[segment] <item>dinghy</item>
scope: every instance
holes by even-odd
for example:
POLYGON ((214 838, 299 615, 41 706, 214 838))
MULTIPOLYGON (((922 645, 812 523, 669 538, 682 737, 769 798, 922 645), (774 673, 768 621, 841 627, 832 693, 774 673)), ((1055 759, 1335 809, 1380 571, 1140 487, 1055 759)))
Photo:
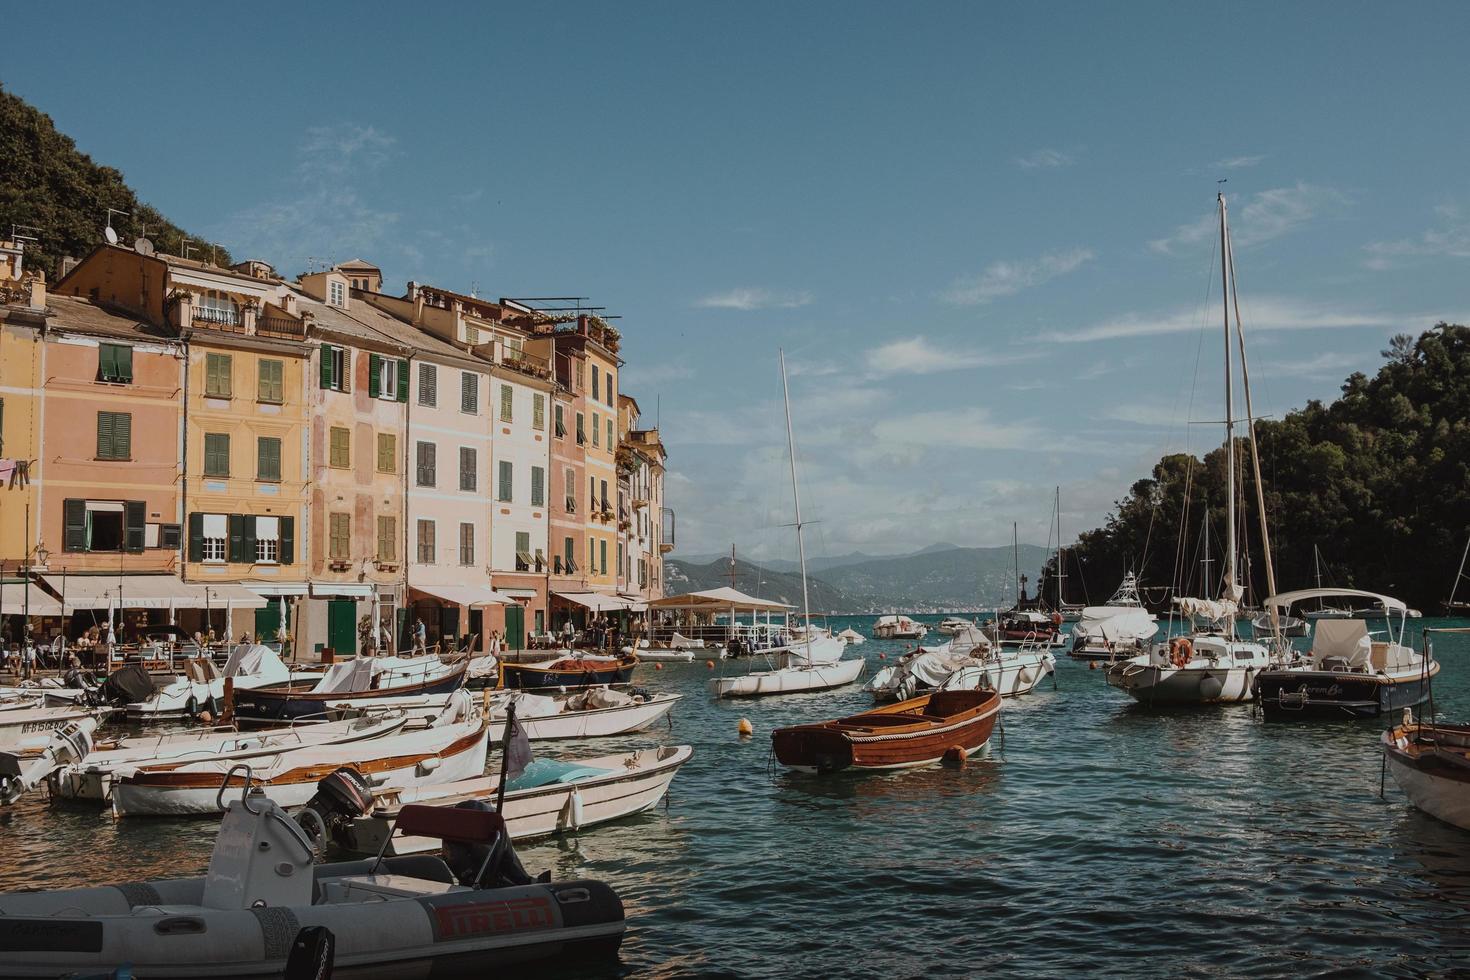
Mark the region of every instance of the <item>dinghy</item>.
POLYGON ((866 642, 866 638, 861 634, 850 627, 837 634, 837 638, 849 645, 860 645, 866 642))
POLYGON ((575 688, 614 683, 628 683, 640 659, 635 655, 615 658, 584 654, 530 663, 504 663, 501 668, 503 687, 524 689, 543 688, 575 688))
POLYGON ((392 657, 359 657, 332 665, 319 679, 296 681, 233 692, 234 713, 243 724, 278 724, 300 718, 322 716, 329 708, 338 711, 355 707, 367 708, 387 704, 399 699, 417 699, 427 695, 447 695, 463 686, 468 666, 464 661, 446 666, 433 657, 397 662, 392 657))
POLYGON ((81 706, 38 707, 35 701, 27 700, 21 705, 0 712, 0 752, 13 753, 20 755, 36 754, 43 750, 53 733, 70 723, 91 717, 104 718, 109 712, 104 709, 93 709, 81 706))
POLYGON ((500 815, 480 810, 411 806, 400 809, 395 828, 405 836, 436 839, 447 857, 390 858, 317 865, 311 838, 269 797, 251 793, 248 785, 238 798, 214 807, 225 813, 205 877, 0 894, 0 972, 17 977, 110 976, 124 963, 128 976, 267 978, 285 977, 294 942, 307 929, 327 929, 334 943, 329 969, 337 976, 381 980, 430 975, 503 976, 535 971, 528 963, 615 954, 625 929, 622 904, 610 887, 595 881, 532 881, 515 859, 500 815))
POLYGON ((626 734, 645 730, 665 717, 683 695, 626 692, 604 687, 594 687, 564 694, 540 695, 522 691, 497 691, 488 702, 492 744, 497 743, 502 736, 509 704, 514 704, 518 721, 530 740, 576 739, 626 734))
POLYGON ((1381 738, 1388 772, 1415 807, 1440 820, 1466 830, 1470 830, 1470 726, 1414 723, 1406 708, 1403 723, 1383 734, 1381 738))
MULTIPOLYGON (((525 772, 508 782, 503 811, 512 839, 521 840, 583 829, 652 809, 665 795, 677 771, 693 755, 691 746, 681 745, 642 750, 627 754, 563 761, 537 760, 530 763, 525 772)), ((333 841, 347 852, 374 853, 387 841, 394 816, 407 804, 455 805, 467 800, 494 801, 500 780, 494 775, 417 789, 387 790, 374 794, 372 811, 347 823, 333 841)), ((411 854, 434 848, 438 843, 426 838, 394 837, 388 845, 389 854, 411 854)))
POLYGON ((772 736, 774 753, 782 765, 804 772, 829 773, 851 768, 874 770, 909 768, 932 764, 946 758, 961 760, 987 744, 1001 709, 1001 696, 994 691, 940 691, 833 721, 777 729, 772 736))
POLYGON ((693 662, 694 654, 690 649, 677 649, 649 645, 648 640, 642 640, 636 648, 630 647, 623 647, 622 652, 626 655, 631 655, 635 653, 640 661, 657 662, 673 662, 684 663, 693 662))

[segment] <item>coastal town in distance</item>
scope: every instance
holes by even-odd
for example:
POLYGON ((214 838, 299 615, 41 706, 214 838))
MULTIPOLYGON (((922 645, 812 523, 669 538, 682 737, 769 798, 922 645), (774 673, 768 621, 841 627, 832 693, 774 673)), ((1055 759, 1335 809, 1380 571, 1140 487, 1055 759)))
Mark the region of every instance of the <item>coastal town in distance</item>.
POLYGON ((550 978, 1459 975, 1470 883, 1470 207, 1457 162, 1470 147, 1453 78, 1470 9, 1244 4, 1214 12, 1162 4, 610 6, 574 1, 557 7, 276 5, 176 15, 165 7, 12 10, 0 95, 0 833, 0 978, 468 978, 527 971, 550 978))

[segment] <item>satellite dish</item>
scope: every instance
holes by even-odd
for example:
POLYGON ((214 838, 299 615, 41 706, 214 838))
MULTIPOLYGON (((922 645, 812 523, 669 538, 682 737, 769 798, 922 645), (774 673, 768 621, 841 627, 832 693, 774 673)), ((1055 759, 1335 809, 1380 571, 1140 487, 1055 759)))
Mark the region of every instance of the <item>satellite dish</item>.
POLYGON ((150 256, 154 255, 155 251, 153 243, 145 237, 140 236, 135 240, 133 248, 139 255, 150 256))
POLYGON ((116 245, 118 242, 118 235, 110 225, 105 228, 104 233, 106 240, 109 244, 116 245))

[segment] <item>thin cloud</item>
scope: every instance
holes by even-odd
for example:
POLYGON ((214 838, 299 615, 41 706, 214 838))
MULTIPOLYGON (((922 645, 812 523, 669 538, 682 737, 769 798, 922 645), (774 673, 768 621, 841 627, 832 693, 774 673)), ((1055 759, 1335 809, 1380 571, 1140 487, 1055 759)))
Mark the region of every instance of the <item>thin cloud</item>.
POLYGON ((1025 170, 1042 169, 1056 169, 1070 166, 1075 163, 1075 158, 1066 152, 1049 148, 1042 148, 1015 159, 1015 164, 1020 168, 1025 170))
POLYGON ((913 337, 892 341, 867 351, 863 358, 871 377, 881 377, 909 374, 922 375, 957 370, 1005 365, 1035 359, 1041 355, 1037 352, 1004 354, 935 345, 921 334, 913 337))
POLYGON ((1074 248, 1066 251, 1045 254, 1035 259, 1023 260, 1006 260, 993 263, 978 275, 962 277, 956 280, 943 295, 944 301, 956 305, 969 306, 986 304, 998 298, 1015 294, 1072 272, 1096 257, 1091 248, 1074 248))
POLYGON ((813 301, 813 295, 808 291, 780 292, 762 288, 736 288, 723 293, 714 294, 697 300, 694 305, 699 308, 726 309, 742 311, 751 311, 767 309, 792 309, 807 306, 813 301))
MULTIPOLYGON (((1294 185, 1262 191, 1234 206, 1231 213, 1231 239, 1236 247, 1247 248, 1278 238, 1321 216, 1338 213, 1352 203, 1347 195, 1333 188, 1299 182, 1294 185)), ((1158 253, 1171 254, 1192 249, 1214 239, 1218 232, 1218 219, 1213 212, 1194 221, 1177 227, 1170 235, 1149 241, 1149 247, 1158 253)))
POLYGON ((1442 257, 1463 258, 1470 257, 1470 221, 1457 204, 1442 204, 1434 210, 1443 223, 1441 227, 1429 229, 1416 238, 1371 243, 1363 246, 1368 255, 1363 263, 1367 268, 1381 271, 1401 265, 1407 259, 1427 257, 1442 257))
POLYGON ((1266 155, 1240 155, 1215 161, 1211 167, 1215 169, 1238 169, 1256 167, 1266 159, 1266 155))
MULTIPOLYGON (((1246 331, 1252 333, 1304 330, 1363 328, 1401 328, 1403 324, 1432 319, 1432 315, 1395 313, 1372 311, 1335 311, 1289 299, 1262 296, 1243 309, 1246 331)), ((1154 314, 1129 313, 1074 330, 1054 331, 1043 335, 1042 340, 1059 343, 1076 343, 1192 333, 1198 331, 1204 323, 1203 315, 1197 307, 1154 314)))

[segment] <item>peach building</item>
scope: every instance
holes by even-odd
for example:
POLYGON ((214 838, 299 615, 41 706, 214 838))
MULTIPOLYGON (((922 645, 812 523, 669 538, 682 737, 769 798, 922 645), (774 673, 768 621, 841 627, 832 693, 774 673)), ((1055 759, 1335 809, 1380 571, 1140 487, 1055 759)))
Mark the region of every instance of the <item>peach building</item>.
MULTIPOLYGON (((0 241, 0 578, 37 561, 36 546, 48 547, 39 535, 38 484, 41 440, 39 407, 45 348, 40 336, 46 321, 47 298, 44 277, 22 278, 23 242, 0 241)), ((24 589, 6 587, 0 595, 0 615, 13 614, 24 598, 24 589)))

